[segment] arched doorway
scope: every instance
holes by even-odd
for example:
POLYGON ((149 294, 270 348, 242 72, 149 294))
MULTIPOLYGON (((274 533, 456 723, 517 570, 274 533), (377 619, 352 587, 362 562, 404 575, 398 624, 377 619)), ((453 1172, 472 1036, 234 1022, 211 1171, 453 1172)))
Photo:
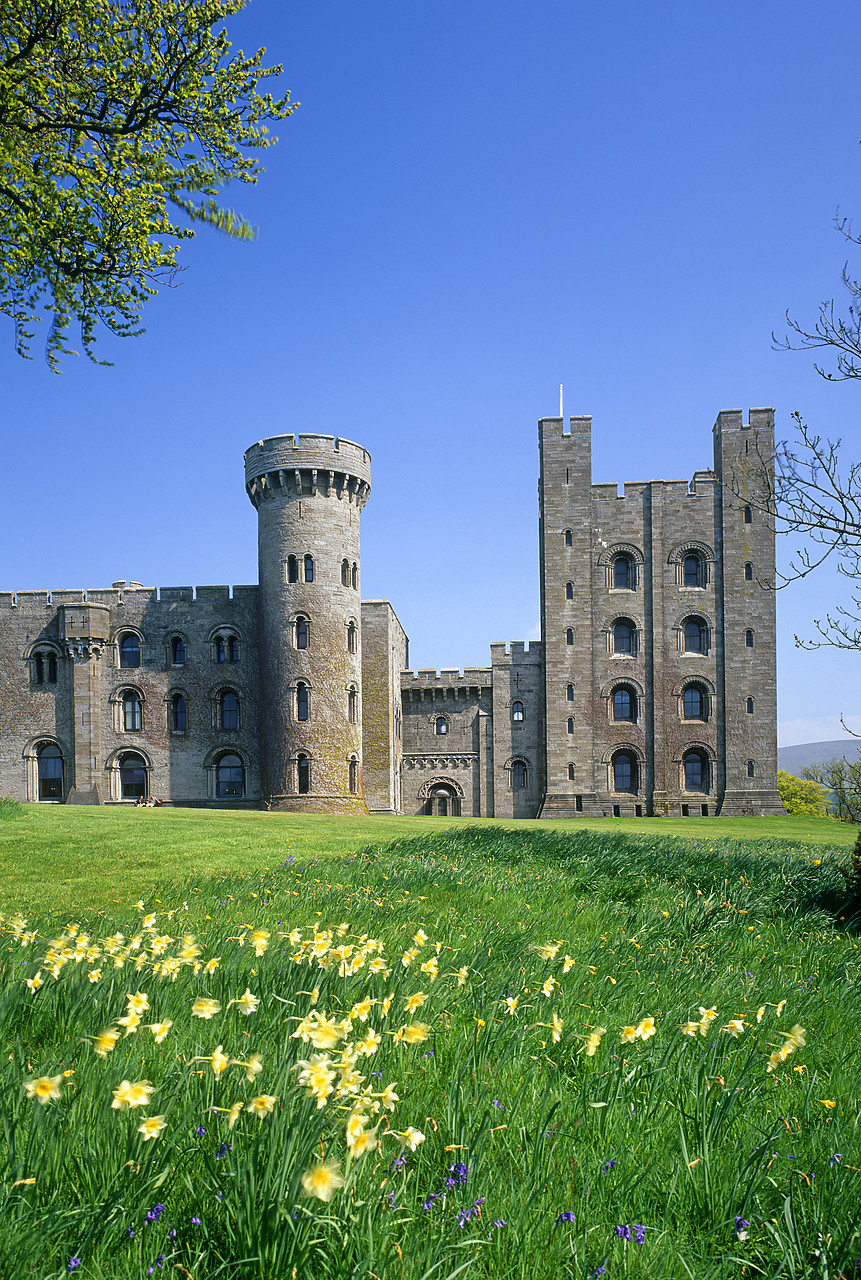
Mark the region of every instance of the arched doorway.
POLYGON ((442 783, 433 785, 429 790, 428 798, 426 803, 425 810, 428 815, 444 817, 460 817, 460 798, 454 788, 442 783))
POLYGON ((49 743, 38 748, 37 757, 38 797, 39 801, 62 801, 64 796, 63 775, 63 761, 61 752, 55 744, 49 743))

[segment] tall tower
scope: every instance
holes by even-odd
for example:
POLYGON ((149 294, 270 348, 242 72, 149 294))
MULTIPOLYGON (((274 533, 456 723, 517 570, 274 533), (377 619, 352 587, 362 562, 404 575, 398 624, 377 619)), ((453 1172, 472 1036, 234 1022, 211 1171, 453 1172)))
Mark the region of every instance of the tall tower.
POLYGON ((245 454, 246 490, 258 514, 261 783, 263 795, 273 807, 296 812, 367 812, 362 787, 361 629, 360 624, 360 515, 370 493, 370 454, 359 445, 330 435, 302 434, 269 437, 251 446, 245 454))

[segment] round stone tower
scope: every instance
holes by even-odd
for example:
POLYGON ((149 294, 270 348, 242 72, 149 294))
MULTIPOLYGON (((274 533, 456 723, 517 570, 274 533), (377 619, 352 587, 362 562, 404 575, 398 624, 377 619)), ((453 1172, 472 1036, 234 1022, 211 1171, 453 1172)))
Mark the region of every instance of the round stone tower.
POLYGON ((370 492, 370 454, 359 445, 330 435, 300 434, 269 437, 251 446, 245 454, 246 490, 258 513, 261 776, 263 795, 274 808, 308 813, 367 812, 362 789, 362 744, 360 566, 360 515, 370 492))

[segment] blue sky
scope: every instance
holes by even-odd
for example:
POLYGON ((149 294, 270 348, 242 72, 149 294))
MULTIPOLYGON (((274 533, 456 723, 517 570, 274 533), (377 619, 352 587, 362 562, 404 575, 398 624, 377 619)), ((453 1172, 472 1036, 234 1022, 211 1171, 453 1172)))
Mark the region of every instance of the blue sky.
MULTIPOLYGON (((258 188, 231 188, 224 197, 260 228, 253 246, 204 231, 183 250, 181 283, 147 306, 143 338, 99 342, 113 369, 67 358, 62 376, 15 356, 11 322, 0 320, 1 433, 6 480, 0 514, 4 589, 90 587, 127 577, 158 585, 256 582, 256 516, 243 491, 242 451, 265 435, 313 429, 356 439, 373 453, 373 492, 363 519, 363 596, 390 598, 410 636, 413 666, 484 665, 490 641, 538 637, 536 419, 558 411, 558 383, 565 384, 565 413, 592 413, 594 481, 682 478, 711 463, 711 427, 720 409, 775 405, 779 435, 789 433, 794 409, 858 459, 861 384, 824 384, 807 355, 772 350, 786 311, 812 322, 819 302, 838 293, 847 247, 832 227, 836 208, 861 220, 861 8, 853 2, 587 4, 577 0, 365 0, 254 0, 230 28, 238 47, 266 46, 301 108, 283 124, 258 188)), ((779 596, 779 723, 782 744, 838 737, 841 712, 861 731, 857 654, 798 651, 792 641, 847 592, 845 583, 823 573, 779 596)))

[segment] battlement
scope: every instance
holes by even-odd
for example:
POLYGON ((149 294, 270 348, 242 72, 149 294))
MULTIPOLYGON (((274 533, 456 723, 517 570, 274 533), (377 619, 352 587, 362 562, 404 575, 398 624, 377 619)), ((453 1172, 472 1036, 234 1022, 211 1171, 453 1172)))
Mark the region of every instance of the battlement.
POLYGON ((458 669, 432 669, 406 670, 401 672, 401 688, 403 692, 412 692, 421 697, 422 691, 442 691, 450 689, 461 689, 490 687, 492 674, 490 667, 465 667, 462 672, 458 669))
POLYGON ((516 641, 510 642, 510 647, 504 642, 494 642, 490 644, 492 666, 530 664, 540 664, 543 659, 543 642, 534 640, 530 642, 516 641))
POLYGON ((755 430, 766 429, 771 430, 774 426, 774 409, 771 407, 749 408, 747 423, 743 419, 743 409, 722 411, 718 415, 712 431, 716 436, 724 433, 751 429, 755 430))
POLYGON ((56 609, 61 606, 92 604, 110 607, 128 605, 148 608, 178 603, 201 604, 237 602, 253 603, 258 591, 257 585, 218 586, 145 588, 135 584, 132 588, 116 586, 109 588, 77 589, 72 590, 0 592, 0 608, 37 612, 56 609))
POLYGON ((299 497, 306 495, 335 496, 355 501, 363 508, 370 492, 370 453, 358 444, 339 437, 313 434, 291 434, 266 438, 251 446, 244 454, 246 487, 250 499, 256 508, 267 497, 299 497))

